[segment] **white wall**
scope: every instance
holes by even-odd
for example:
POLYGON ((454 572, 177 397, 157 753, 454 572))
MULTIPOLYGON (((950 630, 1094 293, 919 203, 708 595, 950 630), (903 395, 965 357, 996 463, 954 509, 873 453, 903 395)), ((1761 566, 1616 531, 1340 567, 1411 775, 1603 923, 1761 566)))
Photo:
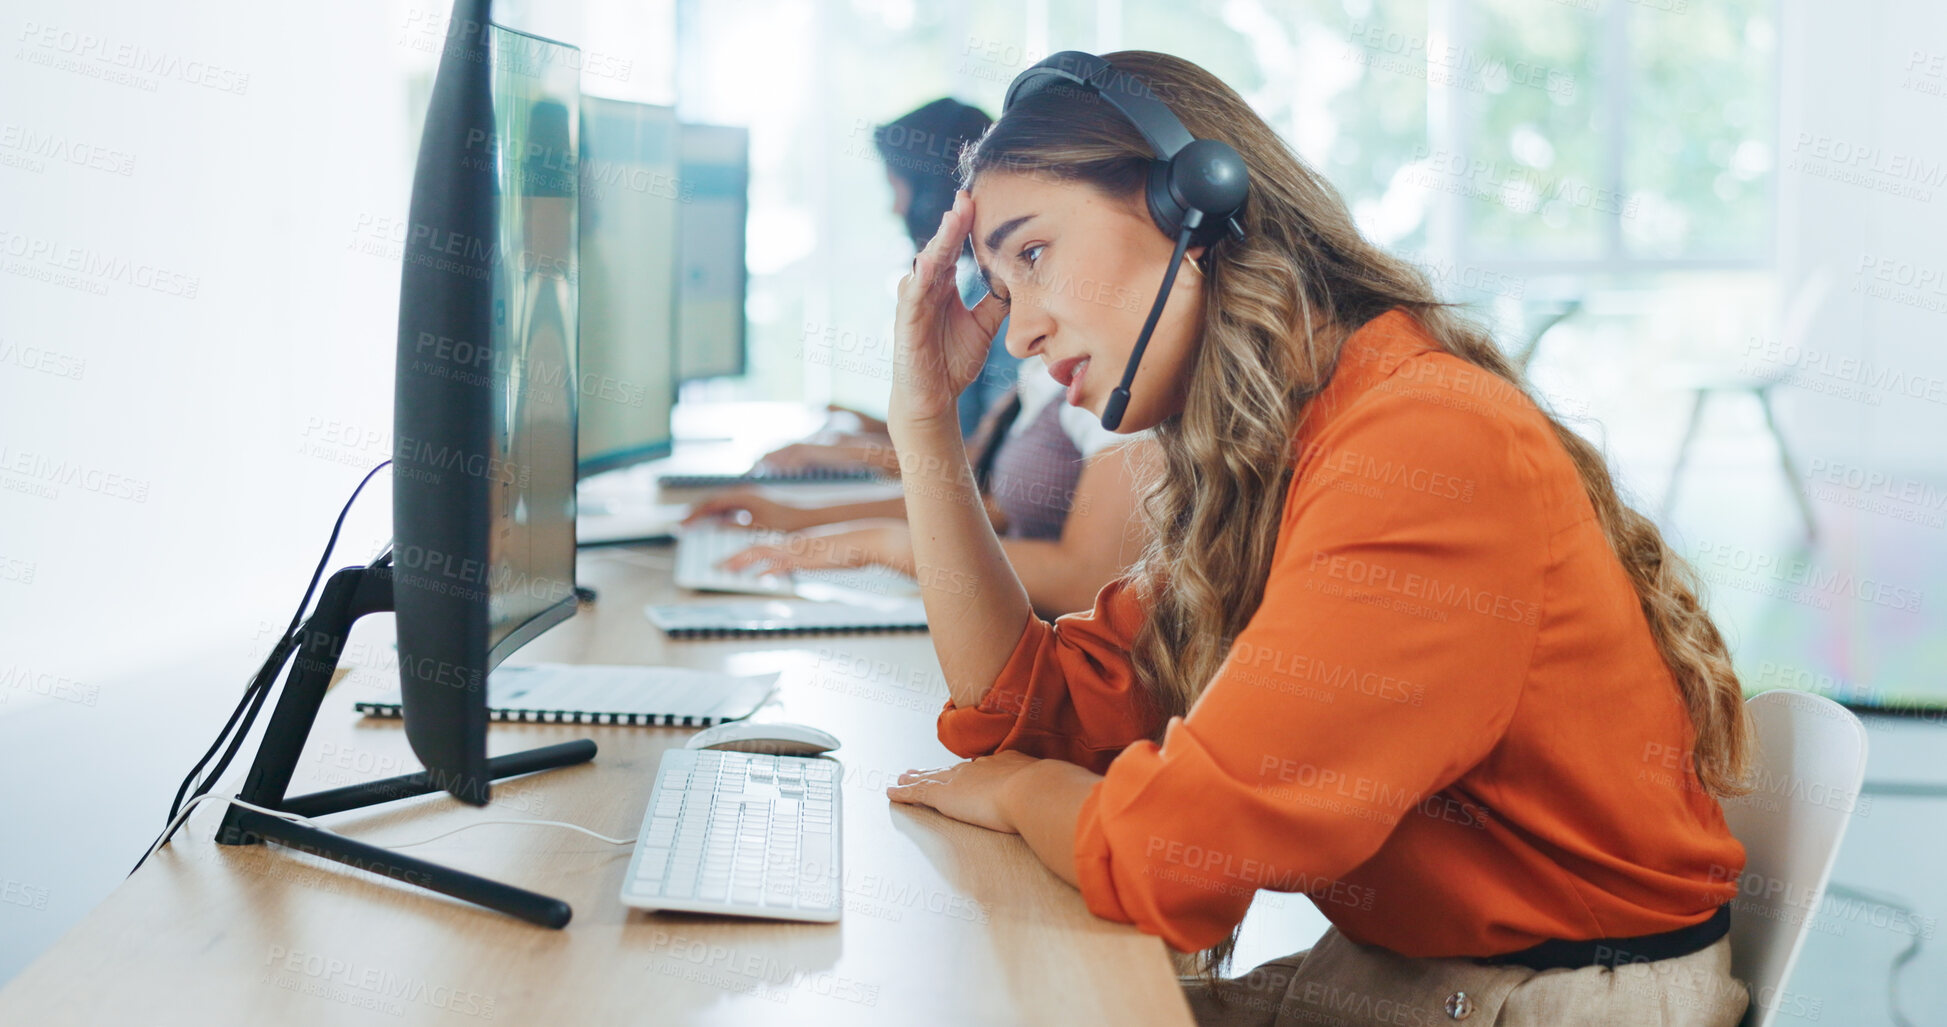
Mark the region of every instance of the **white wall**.
MULTIPOLYGON (((400 13, 385 4, 297 5, 208 0, 183 5, 94 0, 69 4, 11 4, 0 24, 0 345, 0 824, 0 882, 13 897, 0 913, 0 979, 4 979, 111 888, 156 827, 175 781, 221 722, 267 639, 265 625, 287 619, 337 510, 358 477, 387 454, 399 267, 384 228, 402 219, 410 172, 402 69, 424 60, 400 13)), ((338 564, 368 560, 388 530, 389 492, 371 490, 341 549, 338 564)))
MULTIPOLYGON (((0 552, 32 563, 32 581, 0 589, 1 664, 83 681, 108 705, 150 665, 251 635, 258 619, 290 606, 338 506, 362 471, 386 456, 398 262, 362 249, 390 245, 381 228, 402 219, 407 178, 404 102, 387 11, 300 18, 289 5, 207 2, 195 11, 128 1, 45 8, 5 22, 12 59, 0 62, 9 155, 43 162, 44 169, 5 167, 0 233, 0 339, 13 350, 1 365, 0 552), (44 57, 100 72, 117 70, 95 56, 127 46, 179 73, 141 75, 152 91, 35 63, 44 57), (67 152, 107 151, 116 174, 45 156, 48 136, 67 152), (235 93, 186 82, 208 63, 234 70, 235 93), (58 352, 73 379, 30 368, 30 350, 58 352), (77 288, 18 273, 59 271, 62 262, 82 262, 77 288)), ((368 556, 386 518, 363 518, 348 557, 368 556)), ((46 700, 17 686, 4 695, 8 708, 46 700)), ((364 510, 383 514, 383 491, 364 510)))
POLYGON ((1846 462, 1891 477, 1947 478, 1947 276, 1947 6, 1925 0, 1839 5, 1786 1, 1780 137, 1780 276, 1788 299, 1821 269, 1831 278, 1831 295, 1813 320, 1804 347, 1830 356, 1794 358, 1783 346, 1769 361, 1802 376, 1803 385, 1779 390, 1782 420, 1808 461, 1846 462))

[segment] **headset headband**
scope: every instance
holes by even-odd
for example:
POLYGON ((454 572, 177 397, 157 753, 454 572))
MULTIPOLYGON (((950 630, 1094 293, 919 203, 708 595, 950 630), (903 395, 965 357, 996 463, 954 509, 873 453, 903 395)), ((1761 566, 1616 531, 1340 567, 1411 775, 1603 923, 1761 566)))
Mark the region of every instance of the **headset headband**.
POLYGON ((1064 82, 1092 90, 1122 113, 1152 147, 1158 159, 1169 160, 1194 139, 1174 113, 1143 81, 1134 75, 1117 69, 1100 56, 1079 51, 1062 51, 1052 55, 1021 73, 1009 86, 1003 104, 1003 113, 1019 99, 1064 82))

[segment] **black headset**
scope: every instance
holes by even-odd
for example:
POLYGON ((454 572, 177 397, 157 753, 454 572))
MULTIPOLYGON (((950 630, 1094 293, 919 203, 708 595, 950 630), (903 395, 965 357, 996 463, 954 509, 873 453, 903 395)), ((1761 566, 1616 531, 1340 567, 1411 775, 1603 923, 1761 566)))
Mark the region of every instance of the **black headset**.
POLYGON ((1227 236, 1238 240, 1245 236, 1238 216, 1248 195, 1248 172, 1242 157, 1225 141, 1194 138, 1165 102, 1140 78, 1118 69, 1099 56, 1079 51, 1056 52, 1018 75, 1006 91, 1002 116, 1020 99, 1062 85, 1091 90, 1124 116, 1140 133, 1156 154, 1150 165, 1145 192, 1149 213, 1159 229, 1176 243, 1161 286, 1117 388, 1112 392, 1101 419, 1105 430, 1118 428, 1129 400, 1129 390, 1140 361, 1162 311, 1188 246, 1208 246, 1227 236))

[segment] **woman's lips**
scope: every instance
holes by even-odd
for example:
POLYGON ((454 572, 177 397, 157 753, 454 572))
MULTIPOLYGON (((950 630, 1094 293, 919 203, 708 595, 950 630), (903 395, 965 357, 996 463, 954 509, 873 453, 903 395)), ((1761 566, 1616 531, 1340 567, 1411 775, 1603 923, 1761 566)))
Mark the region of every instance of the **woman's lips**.
POLYGON ((1050 375, 1067 389, 1066 401, 1071 405, 1081 406, 1081 382, 1090 361, 1089 356, 1066 358, 1049 368, 1050 375))

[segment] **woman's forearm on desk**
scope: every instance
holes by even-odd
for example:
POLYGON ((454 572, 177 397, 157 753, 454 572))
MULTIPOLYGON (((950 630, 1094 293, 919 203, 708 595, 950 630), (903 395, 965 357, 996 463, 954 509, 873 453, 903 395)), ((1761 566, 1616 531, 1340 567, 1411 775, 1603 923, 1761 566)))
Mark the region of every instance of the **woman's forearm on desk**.
POLYGON ((944 419, 894 424, 894 439, 900 455, 906 514, 911 533, 915 575, 920 581, 931 636, 955 705, 976 706, 998 676, 1032 612, 1028 595, 1003 550, 973 480, 956 421, 944 419))
POLYGON ((1069 884, 1079 884, 1075 842, 1082 808, 1100 776, 1077 765, 1056 759, 1040 759, 1009 750, 939 769, 906 771, 886 790, 894 802, 929 806, 947 816, 982 827, 1019 834, 1044 864, 1069 884))
POLYGON ((1043 759, 1020 771, 1004 787, 1000 802, 1003 813, 1045 866, 1071 885, 1079 885, 1076 863, 1075 839, 1082 805, 1101 776, 1063 760, 1043 759))

